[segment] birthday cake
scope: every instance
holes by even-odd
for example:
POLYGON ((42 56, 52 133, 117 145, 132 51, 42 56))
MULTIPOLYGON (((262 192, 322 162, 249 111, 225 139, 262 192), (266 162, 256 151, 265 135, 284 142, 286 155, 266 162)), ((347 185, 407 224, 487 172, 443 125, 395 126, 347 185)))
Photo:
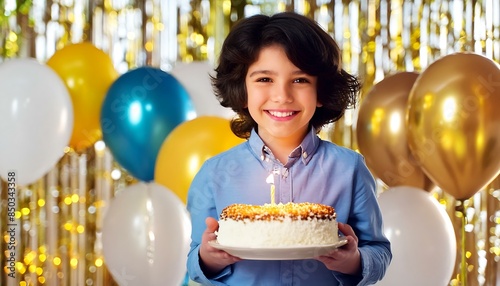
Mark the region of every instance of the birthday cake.
POLYGON ((219 219, 219 228, 216 233, 217 237, 217 241, 220 245, 239 247, 272 247, 295 246, 329 245, 338 242, 338 228, 335 210, 333 207, 325 205, 313 203, 281 203, 277 204, 254 205, 240 204, 236 204, 230 205, 223 209, 219 219))

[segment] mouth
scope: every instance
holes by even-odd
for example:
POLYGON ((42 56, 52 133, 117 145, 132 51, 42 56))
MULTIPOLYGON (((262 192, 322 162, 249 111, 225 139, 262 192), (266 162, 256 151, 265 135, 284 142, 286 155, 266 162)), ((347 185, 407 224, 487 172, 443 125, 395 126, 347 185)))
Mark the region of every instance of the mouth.
POLYGON ((286 118, 291 117, 299 113, 298 111, 279 111, 267 110, 266 112, 272 116, 278 118, 286 118))

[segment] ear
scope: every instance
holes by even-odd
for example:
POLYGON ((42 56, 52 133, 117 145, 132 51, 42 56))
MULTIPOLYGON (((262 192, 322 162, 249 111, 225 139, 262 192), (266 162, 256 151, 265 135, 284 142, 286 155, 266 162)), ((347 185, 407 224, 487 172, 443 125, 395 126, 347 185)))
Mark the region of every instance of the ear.
POLYGON ((321 107, 324 105, 322 103, 318 101, 316 105, 317 107, 321 107))

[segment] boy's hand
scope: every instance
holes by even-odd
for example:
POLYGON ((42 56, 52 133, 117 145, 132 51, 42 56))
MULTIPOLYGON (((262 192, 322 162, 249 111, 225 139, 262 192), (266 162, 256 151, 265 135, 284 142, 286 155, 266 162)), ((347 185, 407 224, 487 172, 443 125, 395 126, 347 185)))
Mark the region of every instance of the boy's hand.
POLYGON ((361 259, 360 254, 358 248, 358 239, 353 230, 348 224, 338 223, 339 230, 346 236, 347 240, 347 244, 341 247, 336 249, 329 253, 325 255, 317 257, 316 259, 324 263, 328 269, 351 275, 361 275, 361 259))
POLYGON ((200 259, 202 264, 201 266, 206 276, 210 276, 216 274, 229 265, 241 260, 240 258, 231 255, 224 251, 215 248, 209 245, 208 242, 216 239, 216 236, 214 232, 218 229, 218 223, 216 219, 209 217, 205 220, 207 227, 202 236, 202 241, 199 253, 200 259))

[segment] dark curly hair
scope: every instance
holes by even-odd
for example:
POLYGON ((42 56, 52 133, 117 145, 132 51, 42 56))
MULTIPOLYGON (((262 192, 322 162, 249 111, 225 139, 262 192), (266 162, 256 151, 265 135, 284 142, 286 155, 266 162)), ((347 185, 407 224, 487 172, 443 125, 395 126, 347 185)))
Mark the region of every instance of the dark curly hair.
POLYGON ((317 100, 323 105, 317 108, 309 124, 318 130, 324 125, 338 120, 343 116, 346 109, 355 106, 361 85, 357 78, 342 69, 340 49, 332 37, 327 33, 314 21, 302 15, 292 12, 283 12, 270 16, 256 15, 243 19, 236 23, 224 41, 219 58, 219 63, 215 70, 215 74, 211 79, 215 94, 222 106, 231 108, 237 115, 231 122, 231 129, 235 135, 241 138, 249 138, 252 128, 257 128, 257 123, 252 119, 247 107, 247 94, 245 80, 249 66, 257 60, 260 50, 264 47, 277 44, 283 48, 289 60, 297 67, 309 75, 317 76, 317 100))

